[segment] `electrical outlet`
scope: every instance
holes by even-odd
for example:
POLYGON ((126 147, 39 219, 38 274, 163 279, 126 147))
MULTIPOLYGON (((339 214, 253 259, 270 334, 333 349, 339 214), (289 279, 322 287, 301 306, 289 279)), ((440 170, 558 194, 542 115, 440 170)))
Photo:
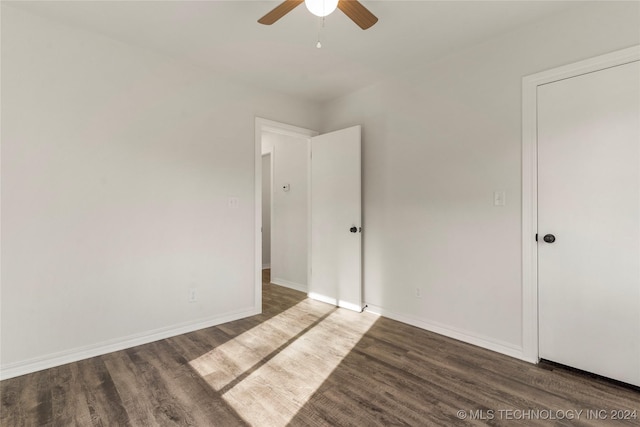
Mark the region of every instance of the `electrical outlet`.
POLYGON ((421 298, 421 288, 417 287, 415 290, 415 295, 417 298, 421 298))
POLYGON ((188 302, 191 303, 196 302, 197 300, 197 289, 195 288, 191 288, 189 289, 188 302))

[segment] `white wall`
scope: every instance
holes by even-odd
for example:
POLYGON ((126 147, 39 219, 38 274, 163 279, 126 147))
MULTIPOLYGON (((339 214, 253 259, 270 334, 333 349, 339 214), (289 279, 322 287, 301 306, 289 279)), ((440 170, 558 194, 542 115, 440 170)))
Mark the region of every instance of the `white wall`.
POLYGON ((316 106, 219 79, 202 70, 95 34, 57 24, 2 4, 2 165, 1 342, 2 375, 6 377, 254 313, 261 308, 254 306, 254 211, 254 121, 257 116, 318 128, 316 106), (191 287, 197 288, 198 301, 190 304, 187 296, 191 287), (228 208, 228 196, 239 197, 239 207, 228 208))
POLYGON ((523 76, 640 43, 640 3, 594 2, 584 8, 553 17, 409 71, 399 76, 324 105, 324 132, 358 124, 363 124, 364 290, 366 303, 372 308, 389 316, 515 356, 521 356, 522 337, 521 280, 521 80, 523 76), (493 207, 494 190, 506 191, 506 207, 493 207), (422 297, 416 298, 416 288, 420 288, 422 297))
POLYGON ((273 203, 271 236, 272 242, 271 265, 271 282, 307 292, 308 214, 308 139, 269 132, 263 132, 262 139, 263 150, 273 150, 273 203), (283 189, 284 184, 289 184, 290 189, 286 193, 283 189))
POLYGON ((271 154, 262 154, 262 264, 263 268, 270 268, 271 258, 271 195, 272 191, 271 186, 271 154))

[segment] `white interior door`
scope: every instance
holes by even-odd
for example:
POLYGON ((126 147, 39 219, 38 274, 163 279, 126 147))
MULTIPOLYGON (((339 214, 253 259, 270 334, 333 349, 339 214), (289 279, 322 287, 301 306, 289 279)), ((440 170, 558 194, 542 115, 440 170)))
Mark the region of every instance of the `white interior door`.
POLYGON ((310 256, 309 297, 350 309, 360 311, 362 307, 361 274, 361 126, 349 128, 311 138, 310 203, 310 256))
POLYGON ((640 64, 634 62, 555 82, 538 87, 538 228, 539 354, 541 358, 561 363, 628 383, 640 386, 640 64))

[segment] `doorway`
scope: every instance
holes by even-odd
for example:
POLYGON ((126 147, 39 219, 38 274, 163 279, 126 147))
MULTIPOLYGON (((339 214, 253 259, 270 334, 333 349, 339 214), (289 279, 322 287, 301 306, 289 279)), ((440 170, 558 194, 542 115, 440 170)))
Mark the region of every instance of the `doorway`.
MULTIPOLYGON (((270 259, 269 263, 271 283, 304 292, 308 292, 308 240, 309 216, 308 209, 309 141, 308 137, 293 136, 267 130, 262 133, 262 149, 263 155, 269 154, 272 159, 271 175, 273 182, 268 195, 270 202, 270 231, 269 235, 270 245, 269 251, 270 259)), ((263 265, 266 238, 265 231, 265 224, 263 221, 263 265)), ((265 201, 263 196, 263 207, 265 201)))
POLYGON ((262 303, 262 271, 267 264, 262 252, 267 251, 265 235, 265 222, 269 222, 268 227, 268 266, 271 270, 271 282, 283 286, 306 292, 308 269, 308 213, 306 209, 308 202, 308 165, 295 165, 296 161, 307 161, 309 150, 309 139, 319 133, 312 130, 298 127, 261 118, 255 118, 255 184, 256 228, 255 243, 255 282, 256 308, 260 308, 262 303), (270 176, 269 218, 263 217, 263 187, 263 179, 263 154, 269 158, 270 176))
POLYGON ((260 307, 262 296, 262 154, 271 153, 272 175, 270 247, 271 282, 305 292, 312 298, 356 311, 362 311, 362 271, 361 156, 361 129, 359 125, 318 136, 317 132, 263 119, 256 117, 256 217, 255 264, 256 308, 260 307), (299 278, 292 280, 285 278, 285 274, 299 278))

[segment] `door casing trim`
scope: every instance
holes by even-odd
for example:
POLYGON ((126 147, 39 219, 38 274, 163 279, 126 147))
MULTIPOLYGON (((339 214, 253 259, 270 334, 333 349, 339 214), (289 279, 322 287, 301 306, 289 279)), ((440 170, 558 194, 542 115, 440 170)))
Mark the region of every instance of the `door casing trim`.
POLYGON ((537 198, 538 194, 537 183, 537 90, 538 86, 624 64, 640 60, 640 45, 638 45, 582 61, 523 77, 522 86, 522 245, 522 348, 523 359, 535 363, 539 362, 538 333, 538 264, 537 244, 535 237, 537 232, 537 198))

